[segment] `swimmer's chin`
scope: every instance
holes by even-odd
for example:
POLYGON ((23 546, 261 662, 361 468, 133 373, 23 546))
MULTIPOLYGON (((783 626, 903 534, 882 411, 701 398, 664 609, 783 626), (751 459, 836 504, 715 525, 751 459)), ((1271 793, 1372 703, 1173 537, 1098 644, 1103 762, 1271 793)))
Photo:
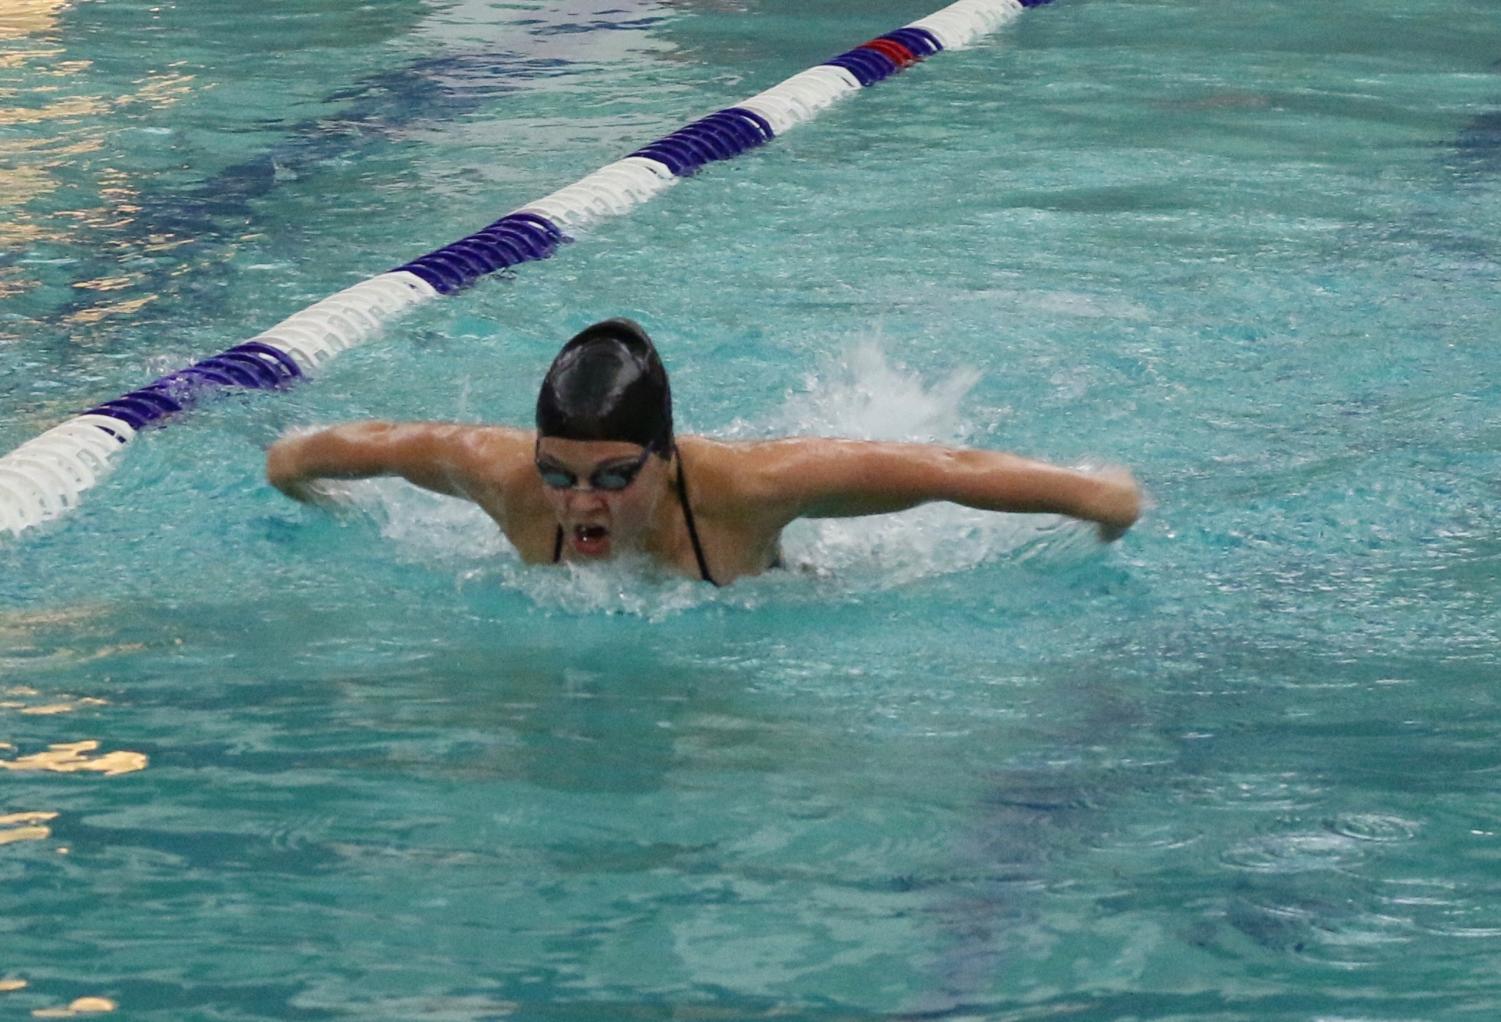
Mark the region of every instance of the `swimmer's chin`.
POLYGON ((612 545, 606 552, 598 556, 587 556, 570 551, 567 561, 573 568, 593 572, 597 571, 613 577, 618 574, 622 578, 638 578, 644 580, 669 580, 679 577, 678 573, 664 565, 647 552, 627 545, 612 545))

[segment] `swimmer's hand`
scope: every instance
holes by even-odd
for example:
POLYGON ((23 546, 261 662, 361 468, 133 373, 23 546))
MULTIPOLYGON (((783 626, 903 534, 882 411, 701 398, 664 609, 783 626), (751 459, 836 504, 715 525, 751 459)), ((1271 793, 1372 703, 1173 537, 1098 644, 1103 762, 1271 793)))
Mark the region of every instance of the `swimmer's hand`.
POLYGON ((1093 479, 1100 485, 1094 497, 1091 518, 1098 524, 1098 534, 1102 542, 1108 543, 1120 539, 1140 517, 1143 503, 1142 489, 1130 472, 1123 468, 1111 467, 1092 472, 1093 479))
POLYGON ((284 495, 304 503, 317 503, 311 480, 303 478, 298 471, 295 453, 298 435, 302 430, 285 435, 273 443, 267 452, 266 469, 266 480, 284 495))
POLYGON ((298 429, 286 433, 269 448, 267 453, 266 472, 268 482, 287 496, 304 503, 334 509, 348 505, 352 498, 349 488, 330 478, 310 473, 305 462, 304 441, 318 431, 311 429, 298 429))

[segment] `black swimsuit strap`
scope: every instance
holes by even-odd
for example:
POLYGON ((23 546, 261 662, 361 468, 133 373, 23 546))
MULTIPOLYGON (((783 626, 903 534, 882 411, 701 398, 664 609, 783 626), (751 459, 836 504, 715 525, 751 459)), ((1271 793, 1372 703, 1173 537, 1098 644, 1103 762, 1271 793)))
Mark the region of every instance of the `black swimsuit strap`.
MULTIPOLYGON (((683 509, 685 521, 702 579, 717 587, 720 586, 711 575, 698 533, 688 497, 682 459, 674 445, 674 453, 677 457, 678 465, 676 484, 677 494, 683 509)), ((552 563, 561 563, 565 537, 563 527, 559 525, 556 533, 552 563)))
POLYGON ((678 463, 677 482, 677 493, 683 510, 685 521, 702 579, 717 587, 720 586, 711 575, 696 527, 686 487, 686 483, 682 456, 674 444, 674 451, 678 463))

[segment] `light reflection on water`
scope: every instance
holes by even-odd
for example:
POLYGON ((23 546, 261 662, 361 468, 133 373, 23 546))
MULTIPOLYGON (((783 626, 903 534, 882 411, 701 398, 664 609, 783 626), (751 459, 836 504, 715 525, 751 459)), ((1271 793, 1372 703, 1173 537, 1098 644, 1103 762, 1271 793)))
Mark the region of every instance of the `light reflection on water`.
MULTIPOLYGON (((111 751, 95 756, 87 755, 101 748, 100 740, 89 739, 80 741, 51 744, 47 750, 0 760, 0 769, 14 772, 43 771, 62 773, 86 772, 112 776, 140 771, 147 767, 148 758, 141 753, 122 750, 111 751)), ((15 746, 10 743, 0 742, 0 749, 14 750, 15 746)))
MULTIPOLYGON (((50 246, 66 247, 81 229, 103 238, 95 242, 108 250, 116 244, 106 239, 124 236, 133 226, 138 208, 127 175, 109 165, 109 136, 113 134, 111 119, 135 103, 165 108, 188 94, 191 76, 151 77, 137 91, 108 94, 90 91, 105 83, 92 81, 93 61, 68 58, 65 45, 29 50, 16 48, 17 41, 60 38, 58 19, 69 5, 49 0, 14 0, 0 16, 0 45, 7 46, 0 68, 24 86, 0 92, 23 100, 23 105, 0 106, 0 130, 25 126, 32 130, 0 142, 0 156, 7 164, 6 187, 0 194, 0 252, 21 252, 37 257, 50 246), (80 192, 93 192, 100 205, 69 208, 80 192)), ((74 311, 69 320, 80 325, 94 324, 110 316, 135 313, 157 298, 148 292, 124 300, 100 302, 74 311)), ((0 298, 15 298, 39 288, 42 282, 26 270, 33 259, 23 258, 0 269, 0 298)), ((136 274, 75 282, 79 290, 104 292, 134 288, 141 280, 136 274)))
POLYGON ((33 841, 44 840, 51 836, 51 828, 45 824, 59 816, 56 812, 38 811, 0 814, 0 845, 10 844, 22 841, 33 841))

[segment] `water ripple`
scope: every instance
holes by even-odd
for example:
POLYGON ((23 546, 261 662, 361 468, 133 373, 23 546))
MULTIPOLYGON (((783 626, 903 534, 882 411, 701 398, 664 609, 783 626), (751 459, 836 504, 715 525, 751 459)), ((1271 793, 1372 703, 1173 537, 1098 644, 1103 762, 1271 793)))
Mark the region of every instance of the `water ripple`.
POLYGON ((1281 874, 1340 869, 1359 859, 1361 852, 1356 839, 1339 834, 1312 832, 1281 835, 1268 835, 1245 841, 1221 854, 1221 861, 1230 868, 1255 873, 1270 873, 1281 874))
POLYGON ((1421 829, 1420 823, 1397 816, 1375 813, 1343 813, 1328 822, 1327 826, 1333 834, 1361 841, 1389 843, 1412 840, 1421 829))

